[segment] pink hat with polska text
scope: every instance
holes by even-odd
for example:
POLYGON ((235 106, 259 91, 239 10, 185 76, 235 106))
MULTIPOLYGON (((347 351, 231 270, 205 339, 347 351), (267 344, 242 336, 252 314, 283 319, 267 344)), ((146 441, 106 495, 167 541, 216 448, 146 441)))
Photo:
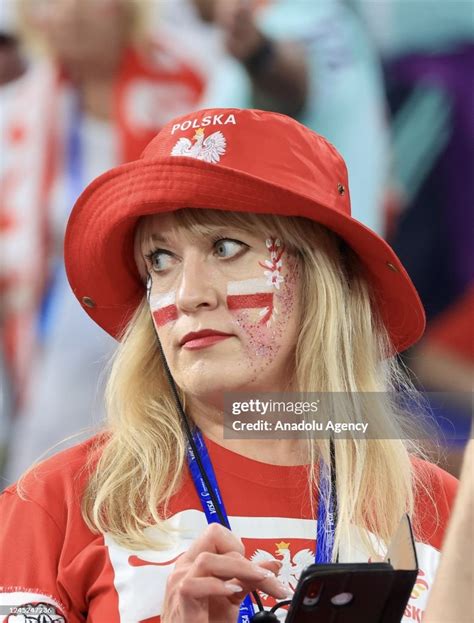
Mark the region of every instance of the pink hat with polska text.
POLYGON ((416 290, 397 256, 383 239, 351 216, 347 169, 341 156, 326 139, 285 115, 257 110, 239 109, 205 109, 171 120, 148 145, 138 160, 113 168, 93 181, 79 197, 70 216, 65 239, 65 260, 68 277, 73 291, 90 317, 106 331, 118 340, 146 292, 134 260, 134 235, 137 222, 141 216, 175 211, 184 208, 204 208, 228 211, 263 213, 303 217, 316 221, 338 234, 357 254, 365 267, 373 290, 374 300, 391 338, 395 350, 402 351, 419 339, 424 331, 425 319, 424 311, 416 290))

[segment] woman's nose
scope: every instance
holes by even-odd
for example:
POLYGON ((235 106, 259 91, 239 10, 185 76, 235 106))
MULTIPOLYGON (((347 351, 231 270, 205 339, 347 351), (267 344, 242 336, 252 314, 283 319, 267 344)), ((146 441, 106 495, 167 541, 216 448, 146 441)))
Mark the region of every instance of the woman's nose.
POLYGON ((183 259, 182 268, 182 272, 176 294, 176 306, 184 312, 190 313, 201 309, 213 309, 217 307, 219 298, 217 289, 217 285, 214 273, 204 258, 198 254, 190 254, 183 259))

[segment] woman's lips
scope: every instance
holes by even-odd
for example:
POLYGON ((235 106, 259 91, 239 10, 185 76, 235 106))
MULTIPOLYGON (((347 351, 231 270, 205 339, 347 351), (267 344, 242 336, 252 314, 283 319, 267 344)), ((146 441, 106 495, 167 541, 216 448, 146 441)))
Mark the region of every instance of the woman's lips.
POLYGON ((191 339, 185 342, 181 347, 190 350, 195 350, 205 348, 213 345, 214 344, 234 336, 231 334, 212 334, 210 335, 202 336, 191 339))

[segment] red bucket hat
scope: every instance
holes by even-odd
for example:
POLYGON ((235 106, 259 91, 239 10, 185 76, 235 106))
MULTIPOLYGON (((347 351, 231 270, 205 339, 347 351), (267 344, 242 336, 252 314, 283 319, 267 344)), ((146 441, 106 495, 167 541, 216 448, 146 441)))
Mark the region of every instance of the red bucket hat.
POLYGON ((351 216, 347 171, 342 157, 327 140, 287 116, 258 110, 224 109, 206 109, 177 118, 167 124, 145 149, 140 159, 117 167, 101 175, 86 188, 77 201, 70 216, 65 239, 65 262, 69 281, 76 296, 92 319, 112 336, 118 339, 146 292, 134 261, 134 232, 140 216, 174 211, 186 207, 307 217, 338 233, 357 254, 365 266, 372 285, 375 301, 397 352, 403 350, 419 339, 425 327, 424 311, 414 286, 396 255, 385 241, 351 216))

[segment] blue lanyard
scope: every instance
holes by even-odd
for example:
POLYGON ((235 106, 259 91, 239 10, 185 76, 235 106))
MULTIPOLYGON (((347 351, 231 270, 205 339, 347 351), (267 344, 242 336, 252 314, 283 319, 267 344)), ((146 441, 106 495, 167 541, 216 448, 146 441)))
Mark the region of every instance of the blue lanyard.
MULTIPOLYGON (((223 523, 227 528, 231 528, 208 451, 201 433, 197 428, 193 432, 193 438, 199 458, 220 510, 216 509, 210 493, 202 474, 198 461, 192 448, 188 444, 187 459, 192 478, 208 523, 223 523)), ((317 545, 315 559, 316 563, 320 564, 330 562, 334 543, 335 521, 335 496, 331 489, 330 469, 321 460, 320 467, 320 486, 321 492, 319 496, 317 529, 316 533, 317 545), (325 500, 329 498, 329 514, 325 500)), ((255 611, 249 594, 247 595, 241 605, 239 610, 238 623, 249 623, 255 611)))
MULTIPOLYGON (((208 523, 222 523, 218 513, 210 497, 210 493, 202 476, 201 471, 192 448, 188 446, 188 463, 192 478, 208 523)), ((207 477, 219 506, 220 513, 224 520, 224 525, 230 529, 230 525, 227 514, 222 499, 213 467, 205 443, 199 430, 195 429, 193 433, 193 438, 201 461, 207 477)), ((247 595, 240 606, 238 618, 238 623, 250 623, 251 618, 255 613, 250 595, 247 595)))
POLYGON ((320 489, 318 507, 318 515, 316 535, 316 541, 317 545, 315 557, 316 564, 326 564, 331 562, 334 545, 336 517, 335 506, 335 493, 331 485, 331 472, 326 462, 321 460, 319 467, 319 485, 320 489))

